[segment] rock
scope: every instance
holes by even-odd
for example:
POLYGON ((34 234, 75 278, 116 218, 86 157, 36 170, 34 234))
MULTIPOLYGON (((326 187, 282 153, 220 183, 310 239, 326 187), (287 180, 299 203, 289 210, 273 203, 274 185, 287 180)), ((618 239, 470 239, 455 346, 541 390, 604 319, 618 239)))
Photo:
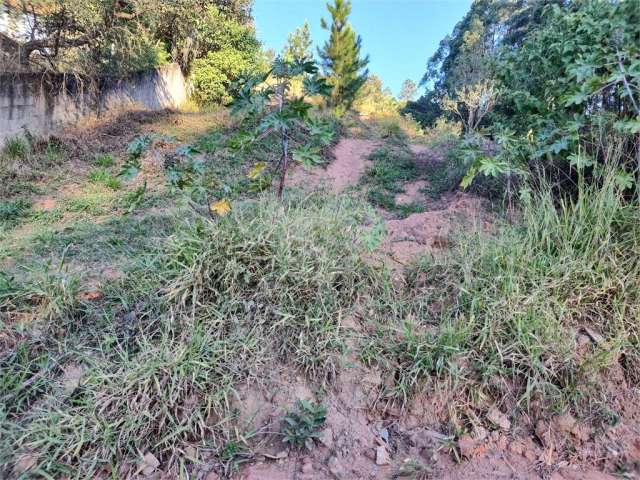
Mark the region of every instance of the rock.
POLYGON ((284 459, 288 457, 289 453, 287 450, 283 450, 276 453, 276 454, 271 457, 274 459, 284 459))
POLYGON ((584 330, 594 343, 598 344, 604 341, 605 340, 603 336, 601 334, 594 330, 588 327, 583 327, 584 330))
POLYGON ((462 435, 458 440, 458 447, 462 456, 466 458, 472 458, 474 454, 476 446, 475 440, 469 435, 462 435))
POLYGON ((214 471, 210 471, 206 476, 204 480, 220 480, 220 476, 214 471))
POLYGON ((305 463, 302 465, 301 472, 307 474, 313 472, 313 467, 312 463, 305 463))
POLYGON ((368 448, 364 450, 364 456, 370 460, 375 462, 376 456, 374 449, 370 448, 368 448))
POLYGON ((347 480, 349 477, 346 470, 342 465, 336 456, 332 456, 329 460, 327 465, 332 475, 338 480, 347 480))
POLYGON ((487 412, 486 418, 495 425, 499 427, 504 430, 508 431, 511 427, 511 423, 507 416, 494 407, 493 407, 487 412))
POLYGON ((80 382, 85 370, 82 366, 75 364, 70 364, 65 367, 63 372, 62 379, 63 389, 65 394, 68 395, 72 393, 79 386, 80 382))
POLYGON ((480 426, 476 426, 473 430, 473 439, 477 441, 481 441, 487 438, 488 437, 488 433, 486 429, 484 427, 480 426))
POLYGON ((150 451, 143 456, 142 463, 140 467, 143 475, 148 476, 152 475, 155 471, 160 465, 159 461, 150 451))
POLYGON ((576 339, 577 346, 580 348, 591 343, 591 338, 587 335, 583 334, 579 334, 576 339))
POLYGON ((15 464, 13 469, 15 474, 19 475, 30 470, 37 464, 38 458, 35 454, 31 453, 25 453, 19 457, 15 464))
POLYGON ((572 429, 573 429, 577 422, 575 418, 568 412, 564 414, 557 416, 553 419, 553 428, 558 431, 564 434, 571 433, 572 429))
POLYGON ((378 446, 376 449, 376 465, 380 466, 389 465, 390 463, 390 457, 386 447, 384 446, 378 446))
POLYGON ((195 447, 191 446, 187 446, 185 449, 185 453, 186 457, 193 460, 197 460, 198 458, 197 450, 195 447))

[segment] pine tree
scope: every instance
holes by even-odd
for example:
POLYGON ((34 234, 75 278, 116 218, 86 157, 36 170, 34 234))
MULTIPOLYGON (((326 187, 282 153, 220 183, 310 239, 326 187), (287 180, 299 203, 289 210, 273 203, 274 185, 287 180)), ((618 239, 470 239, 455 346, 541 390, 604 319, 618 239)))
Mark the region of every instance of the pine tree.
POLYGON ((320 57, 323 70, 328 82, 333 88, 332 94, 328 101, 328 105, 340 112, 348 110, 352 105, 358 91, 366 81, 368 74, 366 67, 369 62, 368 56, 362 58, 360 54, 361 46, 361 37, 357 35, 347 20, 351 10, 351 0, 334 0, 334 5, 326 4, 332 18, 331 26, 322 18, 321 27, 330 31, 330 38, 318 52, 320 57))
POLYGON ((288 36, 288 40, 283 52, 283 57, 286 61, 293 62, 294 60, 307 61, 313 61, 313 54, 311 50, 312 43, 309 23, 305 22, 303 26, 298 28, 288 36))

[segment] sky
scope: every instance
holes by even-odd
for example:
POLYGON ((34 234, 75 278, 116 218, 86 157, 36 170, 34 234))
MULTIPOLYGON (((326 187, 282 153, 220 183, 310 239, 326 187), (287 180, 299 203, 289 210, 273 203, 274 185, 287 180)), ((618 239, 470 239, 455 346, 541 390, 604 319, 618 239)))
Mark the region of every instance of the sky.
MULTIPOLYGON (((369 71, 382 79, 385 86, 390 87, 394 94, 398 94, 405 79, 411 79, 418 83, 425 72, 427 60, 436 50, 441 39, 452 31, 455 25, 469 9, 472 0, 352 0, 352 12, 350 20, 353 27, 362 38, 362 51, 370 55, 369 71)), ((330 21, 330 16, 326 8, 326 0, 255 0, 253 10, 258 36, 265 46, 277 52, 281 51, 286 42, 288 35, 308 19, 315 45, 323 44, 329 33, 320 28, 320 17, 330 21)))

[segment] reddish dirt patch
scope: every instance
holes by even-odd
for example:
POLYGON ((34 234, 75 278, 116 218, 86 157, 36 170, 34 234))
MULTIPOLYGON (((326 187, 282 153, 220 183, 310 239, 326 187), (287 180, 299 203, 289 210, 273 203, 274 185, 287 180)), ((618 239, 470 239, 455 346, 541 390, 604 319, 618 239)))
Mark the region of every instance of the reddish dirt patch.
POLYGON ((291 175, 291 184, 307 188, 314 188, 320 186, 326 186, 332 193, 339 193, 351 186, 356 185, 369 164, 368 156, 379 144, 371 140, 348 138, 342 138, 333 150, 334 160, 325 168, 315 168, 307 170, 297 165, 291 175))
POLYGON ((428 185, 428 182, 421 180, 417 181, 406 184, 404 188, 404 192, 400 193, 396 195, 395 200, 396 204, 401 205, 406 205, 414 203, 422 203, 424 200, 424 194, 420 191, 428 185))
POLYGON ((459 192, 443 197, 436 209, 414 214, 404 219, 387 221, 387 230, 388 234, 385 249, 396 263, 404 264, 418 255, 448 246, 450 236, 454 233, 456 226, 464 226, 465 230, 488 226, 488 222, 485 220, 486 214, 482 206, 482 201, 479 197, 459 192))
POLYGON ((56 208, 57 203, 55 198, 50 196, 47 196, 36 199, 33 204, 34 209, 40 211, 50 211, 56 208))

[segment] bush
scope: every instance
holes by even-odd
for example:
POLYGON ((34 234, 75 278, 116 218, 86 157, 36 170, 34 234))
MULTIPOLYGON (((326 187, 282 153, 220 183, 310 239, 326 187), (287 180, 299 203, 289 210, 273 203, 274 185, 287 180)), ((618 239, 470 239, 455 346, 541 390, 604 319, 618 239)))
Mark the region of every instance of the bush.
POLYGON ((228 104, 236 93, 232 88, 232 83, 237 80, 244 74, 256 70, 256 65, 252 56, 231 48, 226 48, 215 52, 208 52, 206 57, 198 59, 194 62, 192 71, 193 97, 199 105, 228 104))

